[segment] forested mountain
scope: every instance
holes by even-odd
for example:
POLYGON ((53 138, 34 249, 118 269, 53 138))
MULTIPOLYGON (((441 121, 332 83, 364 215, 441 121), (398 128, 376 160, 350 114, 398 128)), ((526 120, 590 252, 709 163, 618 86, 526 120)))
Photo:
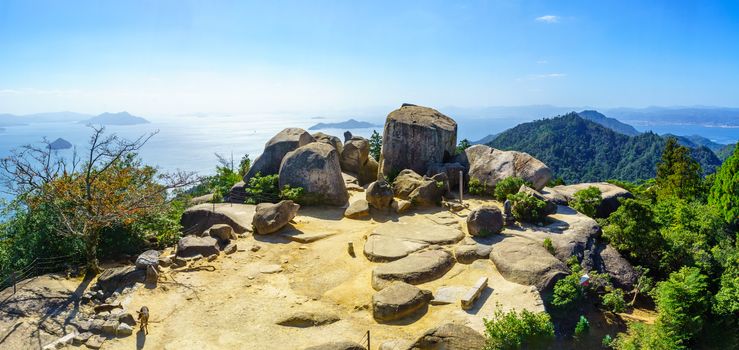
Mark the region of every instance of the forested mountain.
POLYGON ((723 146, 722 148, 715 152, 718 157, 721 161, 725 161, 733 152, 736 146, 735 142, 734 144, 731 144, 723 146))
MULTIPOLYGON (((496 139, 487 144, 493 147, 506 150, 516 150, 526 152, 546 163, 554 173, 554 177, 562 177, 567 183, 598 181, 616 179, 633 181, 655 177, 655 170, 666 141, 663 137, 650 132, 629 136, 614 131, 599 124, 582 118, 575 112, 563 116, 521 124, 498 135, 496 139)), ((705 173, 713 173, 721 162, 711 150, 703 146, 692 149, 692 156, 699 161, 705 173)))
POLYGON ((606 127, 619 133, 631 136, 635 136, 640 133, 632 126, 628 124, 623 123, 616 119, 607 117, 604 115, 594 110, 585 110, 578 113, 582 118, 589 120, 606 127))

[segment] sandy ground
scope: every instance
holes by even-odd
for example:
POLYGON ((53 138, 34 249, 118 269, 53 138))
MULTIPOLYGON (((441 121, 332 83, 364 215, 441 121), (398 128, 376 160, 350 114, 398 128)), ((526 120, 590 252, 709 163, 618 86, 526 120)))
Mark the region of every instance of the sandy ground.
MULTIPOLYGON (((149 306, 151 317, 148 336, 138 332, 129 337, 109 340, 104 349, 298 349, 330 341, 345 340, 361 342, 367 331, 371 333, 371 348, 376 350, 384 341, 397 339, 414 340, 426 330, 446 322, 456 322, 468 325, 482 332, 483 318, 490 317, 496 308, 543 311, 539 294, 533 288, 505 281, 489 259, 479 260, 470 265, 456 264, 443 278, 418 286, 433 291, 442 286, 470 287, 479 277, 488 276, 489 286, 472 310, 465 311, 457 304, 429 306, 425 313, 390 324, 378 324, 371 316, 371 299, 374 292, 370 283, 373 266, 361 253, 365 237, 376 225, 388 220, 398 220, 396 215, 363 220, 343 219, 343 208, 303 208, 295 220, 294 228, 306 234, 333 233, 330 237, 314 242, 303 244, 275 236, 250 236, 237 240, 240 251, 212 262, 198 261, 191 266, 214 266, 214 271, 203 270, 163 274, 159 287, 155 289, 138 288, 127 302, 128 310, 136 310, 143 305, 149 306), (317 327, 301 328, 286 327, 274 324, 281 318, 298 311, 308 311, 334 314, 342 318, 337 323, 317 327), (348 241, 353 241, 357 255, 354 259, 347 252, 348 241), (283 271, 272 273, 259 272, 276 266, 283 271), (254 245, 261 247, 257 252, 250 251, 254 245)), ((455 215, 441 209, 405 215, 425 216, 455 215)), ((463 211, 457 218, 462 222, 467 211, 463 211)), ((355 193, 353 198, 361 198, 364 193, 355 193)))

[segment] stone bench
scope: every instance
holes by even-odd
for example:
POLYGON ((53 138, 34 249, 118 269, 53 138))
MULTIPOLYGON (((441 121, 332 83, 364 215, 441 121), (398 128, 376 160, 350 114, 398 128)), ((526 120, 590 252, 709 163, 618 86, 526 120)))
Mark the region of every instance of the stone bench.
POLYGON ((461 306, 464 310, 468 310, 473 307, 475 302, 482 292, 487 286, 488 277, 481 277, 475 284, 475 285, 466 292, 461 299, 461 306))

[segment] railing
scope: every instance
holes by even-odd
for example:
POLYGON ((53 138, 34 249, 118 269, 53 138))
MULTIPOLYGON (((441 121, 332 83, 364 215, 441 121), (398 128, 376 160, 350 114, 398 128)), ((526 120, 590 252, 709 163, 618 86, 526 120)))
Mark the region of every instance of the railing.
POLYGON ((13 285, 13 295, 16 291, 16 284, 20 281, 46 273, 59 271, 68 268, 81 260, 79 254, 75 253, 70 255, 51 257, 43 257, 34 259, 32 262, 22 267, 22 268, 11 271, 5 275, 0 283, 0 290, 3 290, 13 285))
POLYGON ((357 344, 364 345, 366 349, 370 350, 370 330, 367 330, 367 331, 362 338, 357 344))

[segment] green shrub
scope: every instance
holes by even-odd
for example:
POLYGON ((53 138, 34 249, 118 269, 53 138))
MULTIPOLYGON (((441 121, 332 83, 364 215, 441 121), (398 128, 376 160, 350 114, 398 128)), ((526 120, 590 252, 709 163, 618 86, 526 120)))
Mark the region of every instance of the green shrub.
POLYGON ((521 186, 525 184, 524 180, 518 177, 508 177, 496 183, 494 191, 494 197, 499 201, 505 201, 508 196, 509 195, 517 193, 521 187, 521 186))
POLYGON ((577 302, 583 298, 583 291, 579 281, 579 276, 576 274, 571 274, 557 281, 554 286, 551 304, 557 308, 562 309, 567 309, 572 307, 577 302))
POLYGON ((576 337, 579 337, 589 332, 590 327, 589 322, 585 316, 581 315, 576 325, 574 332, 576 337))
POLYGON ((467 139, 462 139, 458 144, 455 151, 455 154, 459 154, 463 153, 465 149, 469 148, 471 145, 470 141, 467 139))
POLYGON ((511 311, 505 313, 498 308, 494 313, 494 318, 490 320, 484 318, 486 343, 484 350, 512 349, 529 348, 534 349, 544 347, 554 339, 554 326, 548 314, 544 312, 536 313, 527 310, 523 310, 519 312, 511 311))
POLYGON ((626 303, 624 297, 624 290, 616 288, 610 292, 606 294, 601 297, 602 304, 609 310, 615 313, 620 313, 626 311, 626 303))
POLYGON ((487 187, 486 183, 483 182, 476 178, 471 178, 469 181, 468 188, 468 192, 473 195, 485 195, 487 192, 487 187))
POLYGON ((375 160, 379 162, 381 154, 382 140, 382 136, 374 129, 373 132, 369 140, 369 144, 370 148, 369 153, 375 160))
POLYGON ((614 341, 612 337, 608 334, 607 334, 602 338, 601 345, 605 348, 611 348, 613 345, 614 341))
POLYGON ((600 204, 602 200, 601 193, 600 189, 594 186, 591 186, 586 189, 580 190, 574 193, 573 198, 572 204, 573 208, 581 213, 586 215, 593 218, 596 214, 596 209, 600 204))
POLYGON ((562 177, 559 177, 555 179, 550 179, 547 183, 547 187, 552 187, 562 185, 567 185, 562 177))
POLYGON ((545 238, 543 242, 543 245, 546 250, 551 254, 553 255, 555 254, 555 250, 553 246, 552 242, 550 238, 545 238))
POLYGON ((514 216, 518 221, 522 221, 534 223, 542 223, 546 215, 546 203, 532 196, 529 193, 522 192, 509 195, 508 198, 512 204, 512 212, 514 216))
POLYGON ((253 177, 251 178, 247 187, 246 188, 246 198, 245 202, 248 204, 256 204, 265 202, 274 203, 278 202, 281 200, 292 200, 296 202, 300 202, 304 194, 304 189, 301 187, 290 187, 288 184, 281 189, 279 187, 279 178, 278 174, 262 176, 259 172, 253 177))

